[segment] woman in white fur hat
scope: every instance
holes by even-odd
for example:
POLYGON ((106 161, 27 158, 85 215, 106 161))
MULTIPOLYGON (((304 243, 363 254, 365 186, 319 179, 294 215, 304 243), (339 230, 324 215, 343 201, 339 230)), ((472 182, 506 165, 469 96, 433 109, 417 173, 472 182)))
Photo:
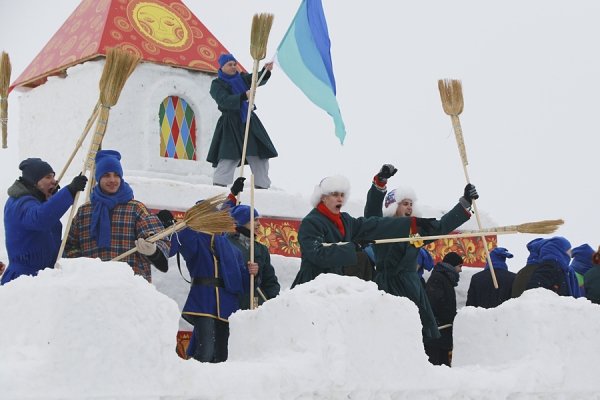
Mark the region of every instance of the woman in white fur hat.
MULTIPOLYGON (((406 225, 411 235, 417 235, 424 236, 446 234, 451 232, 469 219, 471 215, 470 207, 473 199, 479 198, 474 185, 469 184, 465 187, 463 195, 455 206, 439 220, 432 218, 421 218, 414 216, 414 204, 417 199, 412 189, 406 188, 399 188, 387 193, 387 180, 398 171, 392 164, 385 164, 375 176, 368 194, 364 213, 365 217, 390 216, 406 225)), ((432 309, 417 271, 417 260, 422 243, 397 243, 373 245, 377 274, 374 280, 378 285, 380 289, 397 296, 407 297, 418 306, 422 325, 422 335, 425 343, 440 336, 432 309)))
POLYGON ((409 233, 409 226, 394 218, 354 218, 341 210, 348 198, 350 191, 350 184, 344 176, 330 176, 325 178, 316 186, 311 197, 312 211, 303 219, 299 229, 298 238, 301 250, 301 266, 292 286, 310 281, 322 273, 357 276, 367 280, 371 279, 372 267, 364 251, 358 251, 355 243, 378 239, 397 237, 407 237, 409 233), (323 243, 335 243, 330 246, 324 246, 323 243), (343 244, 334 244, 339 242, 347 242, 343 244))

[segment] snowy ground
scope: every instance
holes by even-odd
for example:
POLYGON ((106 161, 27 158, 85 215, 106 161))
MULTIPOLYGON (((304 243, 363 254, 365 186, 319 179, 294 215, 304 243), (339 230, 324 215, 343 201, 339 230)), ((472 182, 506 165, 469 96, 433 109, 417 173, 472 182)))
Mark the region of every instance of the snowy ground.
POLYGON ((429 365, 420 343, 420 326, 417 309, 410 301, 379 292, 375 285, 353 278, 324 275, 312 282, 284 292, 255 311, 236 312, 231 319, 230 358, 225 364, 214 365, 182 360, 174 352, 180 312, 175 302, 132 273, 127 264, 82 260, 61 260, 61 270, 43 270, 37 278, 23 277, 0 289, 0 391, 3 399, 430 399, 600 399, 600 384, 596 378, 595 355, 600 353, 600 308, 584 299, 562 298, 542 289, 526 292, 521 298, 509 301, 496 309, 485 310, 468 307, 460 309, 455 325, 454 368, 429 365))

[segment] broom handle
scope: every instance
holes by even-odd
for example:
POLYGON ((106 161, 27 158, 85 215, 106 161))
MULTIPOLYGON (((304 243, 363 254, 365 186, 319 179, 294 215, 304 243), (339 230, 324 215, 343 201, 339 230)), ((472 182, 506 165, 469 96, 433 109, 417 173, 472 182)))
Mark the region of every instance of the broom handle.
MULTIPOLYGON (((468 163, 466 153, 466 148, 464 142, 460 120, 458 115, 452 115, 451 117, 457 143, 462 162, 463 170, 467 183, 471 183, 467 169, 468 163)), ((498 284, 488 248, 487 241, 483 235, 482 238, 483 244, 493 283, 495 289, 498 289, 498 284)), ((479 213, 476 205, 476 201, 472 198, 472 205, 476 218, 479 230, 482 229, 479 213)))
MULTIPOLYGON (((254 264, 254 226, 255 222, 254 217, 254 174, 251 174, 250 179, 251 186, 250 189, 250 243, 250 262, 254 264)), ((254 275, 250 275, 250 309, 253 310, 254 308, 254 286, 255 284, 254 275)))
MULTIPOLYGON (((82 175, 85 175, 90 169, 88 166, 88 160, 93 161, 96 153, 101 144, 106 128, 110 108, 100 104, 100 100, 98 103, 99 108, 95 134, 92 138, 87 155, 83 162, 82 175)), ((57 257, 57 261, 62 258, 73 218, 77 209, 78 200, 81 192, 78 191, 75 196, 73 202, 67 223, 65 229, 65 231, 57 257)), ((59 264, 55 263, 55 268, 60 268, 59 264)))
MULTIPOLYGON (((499 230, 495 231, 467 232, 454 234, 425 236, 382 239, 374 240, 372 244, 383 244, 405 242, 409 242, 424 241, 455 238, 480 237, 498 235, 521 233, 517 230, 500 230, 500 227, 499 230)), ((343 245, 351 242, 338 242, 336 243, 322 243, 325 247, 333 245, 343 245)))
MULTIPOLYGON (((153 243, 178 231, 184 229, 186 226, 185 220, 177 223, 154 235, 153 235, 146 239, 149 242, 153 243)), ((111 261, 118 261, 138 251, 137 245, 135 247, 129 250, 110 260, 111 261)))
POLYGON ((82 144, 90 130, 92 125, 96 120, 98 115, 99 105, 99 100, 95 106, 91 116, 88 120, 84 129, 76 144, 74 149, 71 154, 56 180, 59 182, 63 177, 75 156, 81 147, 82 144))
POLYGON ((246 120, 244 139, 241 160, 240 173, 240 177, 244 177, 244 170, 247 147, 251 117, 254 104, 254 100, 256 88, 257 77, 259 61, 260 60, 256 59, 254 61, 252 78, 250 91, 250 95, 246 120))

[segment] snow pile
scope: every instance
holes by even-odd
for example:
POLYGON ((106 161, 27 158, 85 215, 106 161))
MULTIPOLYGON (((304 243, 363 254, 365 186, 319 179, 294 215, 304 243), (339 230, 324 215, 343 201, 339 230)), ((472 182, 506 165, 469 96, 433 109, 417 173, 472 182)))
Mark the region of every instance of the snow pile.
POLYGON ((0 340, 0 385, 7 398, 22 396, 41 397, 61 397, 68 393, 73 397, 98 396, 128 396, 160 393, 170 375, 165 370, 179 371, 183 362, 174 353, 179 312, 174 301, 161 294, 141 277, 135 276, 128 264, 87 259, 61 260, 62 269, 48 269, 41 271, 38 277, 21 277, 0 288, 1 319, 0 340))
POLYGON ((496 308, 487 310, 470 307, 463 308, 455 319, 453 363, 453 367, 475 366, 493 371, 504 370, 511 368, 524 371, 526 377, 527 386, 548 391, 596 391, 600 389, 596 373, 596 361, 592 355, 600 353, 600 342, 597 337, 600 330, 600 307, 583 298, 560 297, 551 291, 540 289, 526 291, 520 298, 509 300, 496 308))

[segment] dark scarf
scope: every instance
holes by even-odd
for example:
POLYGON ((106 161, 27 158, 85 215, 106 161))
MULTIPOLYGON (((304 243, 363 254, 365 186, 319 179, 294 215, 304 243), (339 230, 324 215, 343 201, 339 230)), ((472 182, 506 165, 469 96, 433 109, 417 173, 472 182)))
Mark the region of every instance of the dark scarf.
POLYGON ((112 230, 111 223, 111 213, 115 206, 119 204, 125 204, 133 199, 133 192, 130 186, 122 179, 121 184, 117 192, 113 195, 108 195, 102 192, 99 183, 95 186, 91 194, 92 216, 90 230, 91 238, 96 240, 99 248, 109 248, 111 243, 111 234, 112 230))
MULTIPOLYGON (((224 81, 229 84, 232 89, 233 94, 240 94, 244 93, 250 89, 239 73, 238 71, 233 75, 224 74, 220 68, 218 71, 218 77, 224 81)), ((240 114, 242 122, 245 123, 247 118, 248 108, 248 99, 242 102, 240 109, 240 114)))
POLYGON ((335 214, 330 211, 325 205, 322 201, 317 206, 317 210, 335 224, 338 229, 343 237, 345 237, 345 228, 342 221, 341 217, 341 213, 335 214))
POLYGON ((459 280, 459 274, 452 265, 449 264, 444 262, 440 262, 434 266, 434 271, 436 271, 440 272, 444 274, 449 278, 455 288, 458 284, 459 280))

